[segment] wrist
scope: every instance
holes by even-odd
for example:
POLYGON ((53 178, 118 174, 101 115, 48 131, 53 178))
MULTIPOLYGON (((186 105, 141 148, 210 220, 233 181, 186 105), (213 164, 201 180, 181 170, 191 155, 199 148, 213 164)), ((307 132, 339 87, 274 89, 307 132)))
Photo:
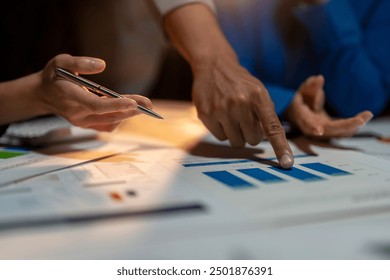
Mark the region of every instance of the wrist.
POLYGON ((215 15, 208 7, 202 4, 196 3, 182 6, 165 16, 164 21, 165 28, 172 42, 177 49, 188 62, 195 73, 200 69, 203 69, 216 64, 222 60, 237 60, 235 53, 225 37, 219 25, 215 15))
POLYGON ((48 114, 48 110, 44 110, 44 106, 40 105, 39 99, 36 95, 38 87, 38 82, 36 73, 15 80, 4 82, 0 84, 0 96, 2 100, 0 107, 0 124, 5 124, 23 120, 40 115, 48 114))
POLYGON ((26 102, 26 111, 32 116, 36 116, 48 114, 51 112, 42 100, 41 96, 44 91, 46 95, 51 93, 49 92, 45 92, 41 75, 42 77, 42 72, 37 72, 25 77, 25 86, 22 94, 26 102))
POLYGON ((227 47, 225 49, 221 48, 216 48, 212 50, 208 51, 206 50, 191 57, 189 62, 191 66, 194 75, 198 74, 203 73, 209 69, 214 68, 224 67, 228 67, 227 65, 235 64, 239 64, 238 58, 235 52, 231 48, 227 47))

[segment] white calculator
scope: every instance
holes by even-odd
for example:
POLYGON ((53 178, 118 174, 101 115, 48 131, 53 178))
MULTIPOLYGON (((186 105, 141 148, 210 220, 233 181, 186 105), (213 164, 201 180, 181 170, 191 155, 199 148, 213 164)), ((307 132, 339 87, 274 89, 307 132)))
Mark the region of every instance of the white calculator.
POLYGON ((45 146, 58 143, 63 142, 93 138, 97 137, 97 132, 92 129, 86 129, 74 126, 62 117, 52 115, 48 116, 40 117, 25 121, 11 124, 0 138, 0 144, 22 146, 45 146))

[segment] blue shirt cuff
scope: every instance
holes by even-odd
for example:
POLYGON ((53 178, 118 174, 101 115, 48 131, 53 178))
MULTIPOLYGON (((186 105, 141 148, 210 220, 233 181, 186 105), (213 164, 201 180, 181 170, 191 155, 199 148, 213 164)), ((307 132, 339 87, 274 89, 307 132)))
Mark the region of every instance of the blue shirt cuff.
POLYGON ((295 94, 295 91, 285 88, 278 86, 272 85, 265 83, 264 84, 268 91, 273 102, 275 107, 275 111, 280 118, 284 112, 288 107, 292 101, 295 94))

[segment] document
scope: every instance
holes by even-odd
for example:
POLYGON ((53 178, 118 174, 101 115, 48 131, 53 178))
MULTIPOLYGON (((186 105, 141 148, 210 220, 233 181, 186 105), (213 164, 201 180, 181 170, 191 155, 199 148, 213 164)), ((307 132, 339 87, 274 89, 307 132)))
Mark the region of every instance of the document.
MULTIPOLYGON (((390 161, 354 151, 316 147, 312 148, 316 155, 302 153, 291 143, 294 149, 295 159, 294 167, 290 170, 286 170, 279 168, 272 154, 272 147, 264 142, 261 146, 263 151, 248 158, 210 157, 200 156, 182 152, 172 153, 161 163, 174 174, 190 182, 203 192, 216 196, 225 201, 248 219, 265 220, 271 224, 280 223, 291 224, 322 219, 335 219, 340 218, 340 214, 349 215, 355 211, 356 215, 364 215, 373 211, 390 211, 389 205, 390 199, 390 161)), ((211 147, 216 143, 207 143, 211 147)), ((226 146, 226 155, 230 149, 226 146)))
POLYGON ((390 117, 382 117, 371 122, 366 126, 362 127, 356 135, 352 137, 348 138, 333 139, 332 141, 334 144, 344 148, 353 149, 361 152, 367 154, 386 159, 390 160, 390 131, 389 127, 390 121, 390 117))
POLYGON ((256 147, 233 149, 225 142, 220 142, 209 136, 188 151, 172 147, 167 147, 131 141, 126 145, 122 142, 91 149, 91 156, 68 156, 33 154, 20 155, 22 161, 4 161, 2 175, 7 174, 7 180, 2 176, 2 181, 8 184, 0 189, 0 228, 8 228, 93 220, 101 220, 118 217, 160 213, 195 214, 205 218, 203 224, 228 225, 257 222, 266 228, 277 225, 290 225, 357 215, 389 211, 390 193, 390 161, 355 151, 318 147, 311 147, 312 153, 305 153, 292 143, 295 159, 295 166, 289 170, 279 168, 270 144, 265 142, 256 147), (22 179, 32 175, 31 179, 19 180, 20 176, 21 169, 22 179))
MULTIPOLYGON (((256 236, 275 236, 275 232, 279 233, 281 241, 285 236, 282 232, 294 232, 295 226, 319 224, 331 221, 337 223, 355 217, 369 217, 376 214, 390 213, 390 165, 388 160, 372 156, 358 151, 316 146, 310 146, 311 153, 303 152, 299 145, 291 143, 295 158, 295 166, 290 170, 279 169, 270 143, 264 142, 257 146, 240 149, 231 148, 228 143, 218 141, 208 135, 189 151, 137 138, 112 142, 107 151, 97 144, 95 149, 84 149, 92 155, 104 155, 91 160, 75 148, 75 154, 66 158, 82 163, 27 179, 10 183, 0 189, 0 244, 8 256, 39 258, 62 258, 121 257, 182 256, 181 248, 188 248, 188 256, 204 256, 204 239, 222 250, 214 256, 224 258, 228 255, 233 258, 243 252, 256 257, 261 246, 251 251, 256 240, 267 242, 268 238, 256 236), (60 243, 57 238, 72 239, 72 247, 60 243), (33 244, 38 240, 45 244, 46 250, 33 244), (242 252, 240 237, 248 240, 242 252), (79 237, 94 231, 88 240, 79 237), (108 239, 112 250, 108 252, 106 244, 108 239), (71 231, 63 230, 66 225, 71 225, 71 231), (273 231, 283 227, 286 231, 273 231), (21 242, 27 246, 14 246, 21 242), (152 247, 154 254, 148 252, 152 247), (105 157, 103 151, 110 155, 105 157)), ((42 167, 41 162, 37 160, 36 167, 42 167)), ((2 166, 6 166, 6 159, 2 166)))
MULTIPOLYGON (((153 216, 183 214, 206 214, 205 204, 217 204, 209 200, 206 194, 202 194, 188 183, 165 169, 159 162, 163 161, 161 157, 167 155, 167 148, 163 152, 155 149, 144 151, 135 150, 133 146, 126 145, 127 151, 120 145, 114 147, 112 143, 111 149, 107 150, 103 149, 92 150, 88 152, 97 155, 99 150, 110 155, 86 161, 72 157, 72 161, 60 161, 68 167, 53 172, 45 166, 39 165, 42 171, 48 173, 20 181, 16 181, 0 188, 0 231, 21 228, 105 220, 143 216, 153 216)), ((44 159, 52 163, 58 160, 57 155, 53 158, 44 159)), ((34 155, 37 159, 42 157, 34 155)))
POLYGON ((386 139, 380 139, 376 137, 370 136, 365 137, 357 137, 345 139, 337 139, 332 142, 337 145, 358 151, 366 154, 385 159, 390 160, 390 137, 386 139))
POLYGON ((0 189, 10 184, 21 181, 55 171, 64 169, 88 161, 105 158, 129 150, 134 149, 134 145, 128 143, 114 142, 108 142, 101 140, 95 140, 69 144, 52 146, 52 147, 40 150, 32 150, 24 148, 12 147, 0 147, 0 189))

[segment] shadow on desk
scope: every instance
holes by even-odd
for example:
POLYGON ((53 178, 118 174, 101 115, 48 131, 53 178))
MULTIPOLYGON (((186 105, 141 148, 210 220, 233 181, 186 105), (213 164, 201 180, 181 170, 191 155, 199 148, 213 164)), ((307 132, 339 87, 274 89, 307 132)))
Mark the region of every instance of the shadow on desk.
MULTIPOLYGON (((279 164, 271 159, 261 157, 265 150, 258 147, 249 147, 235 148, 227 145, 212 143, 202 140, 197 143, 187 151, 192 155, 208 158, 238 159, 246 159, 255 161, 265 165, 274 166, 279 166, 279 164)), ((328 141, 324 141, 308 138, 304 136, 300 136, 289 139, 300 151, 308 155, 317 156, 312 147, 315 146, 325 148, 340 150, 347 150, 358 151, 358 149, 356 148, 344 146, 328 141)))
POLYGON ((264 153, 263 149, 257 147, 253 147, 234 148, 230 146, 214 144, 215 143, 210 143, 203 141, 201 141, 198 143, 188 151, 191 155, 195 156, 199 156, 207 158, 212 158, 235 159, 246 159, 255 161, 266 165, 273 166, 278 166, 279 164, 269 159, 259 157, 258 155, 264 153))
POLYGON ((313 151, 312 147, 314 146, 338 150, 347 150, 358 151, 358 149, 351 147, 344 146, 331 142, 333 141, 327 140, 321 140, 311 139, 304 136, 300 136, 293 138, 289 139, 291 142, 295 144, 298 149, 306 154, 315 156, 318 154, 313 151))

